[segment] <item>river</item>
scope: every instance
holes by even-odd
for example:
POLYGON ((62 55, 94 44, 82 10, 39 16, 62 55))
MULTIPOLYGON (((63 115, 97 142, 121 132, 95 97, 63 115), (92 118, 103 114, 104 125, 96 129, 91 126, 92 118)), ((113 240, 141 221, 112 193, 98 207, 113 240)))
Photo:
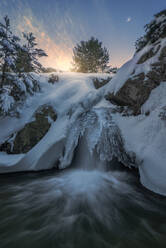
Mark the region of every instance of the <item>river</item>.
POLYGON ((155 194, 142 187, 139 182, 137 173, 129 170, 114 166, 111 170, 107 170, 103 171, 94 169, 90 170, 79 169, 73 168, 60 171, 55 171, 32 173, 21 173, 4 175, 0 175, 0 248, 84 248, 109 248, 114 247, 123 248, 166 247, 166 198, 155 194))

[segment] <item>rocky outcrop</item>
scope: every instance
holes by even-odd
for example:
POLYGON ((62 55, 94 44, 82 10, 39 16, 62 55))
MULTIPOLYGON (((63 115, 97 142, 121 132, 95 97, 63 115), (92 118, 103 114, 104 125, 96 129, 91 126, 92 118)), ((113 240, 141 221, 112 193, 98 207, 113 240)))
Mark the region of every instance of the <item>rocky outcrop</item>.
POLYGON ((51 125, 51 121, 56 121, 57 116, 55 112, 51 106, 47 105, 43 105, 35 112, 34 116, 34 120, 26 124, 23 129, 16 133, 11 135, 9 139, 7 141, 0 145, 0 151, 4 151, 8 153, 9 154, 15 154, 26 153, 34 147, 44 136, 48 131, 51 125))
MULTIPOLYGON (((150 94, 152 90, 158 86, 162 81, 166 81, 166 46, 164 46, 159 52, 159 48, 155 49, 159 54, 158 60, 156 63, 152 63, 150 67, 151 67, 151 71, 150 69, 146 74, 143 72, 139 74, 131 76, 129 78, 120 89, 116 94, 112 93, 108 93, 105 98, 111 102, 113 104, 119 106, 125 106, 129 107, 132 111, 132 114, 137 115, 141 113, 141 107, 146 101, 149 97, 150 94)), ((151 50, 143 55, 142 55, 137 64, 143 63, 144 62, 148 59, 149 59, 152 54, 152 50, 151 50)), ((154 57, 155 53, 153 53, 154 57)))
POLYGON ((143 104, 147 101, 153 89, 160 85, 161 82, 166 82, 166 10, 164 10, 154 16, 154 20, 145 26, 145 35, 136 41, 136 52, 132 60, 127 63, 122 67, 122 72, 118 75, 117 80, 114 80, 115 83, 119 84, 120 87, 113 86, 110 91, 105 98, 115 105, 123 107, 127 107, 131 109, 131 114, 137 115, 141 113, 141 108, 143 104), (126 72, 123 71, 125 66, 126 72), (123 78, 125 78, 123 83, 123 78))

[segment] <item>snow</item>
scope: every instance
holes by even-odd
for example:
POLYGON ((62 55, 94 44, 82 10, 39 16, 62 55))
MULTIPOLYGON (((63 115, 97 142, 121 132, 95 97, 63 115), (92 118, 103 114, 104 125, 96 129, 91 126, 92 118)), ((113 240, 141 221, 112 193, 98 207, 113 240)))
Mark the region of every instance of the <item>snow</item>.
POLYGON ((137 160, 139 160, 140 164, 139 168, 140 176, 141 183, 149 189, 157 193, 166 195, 166 185, 165 181, 166 175, 166 163, 165 165, 166 157, 165 149, 166 145, 166 135, 165 130, 166 126, 166 122, 161 120, 158 115, 159 111, 156 109, 152 111, 148 117, 143 116, 139 117, 121 117, 120 115, 116 115, 116 120, 118 124, 124 138, 125 142, 126 149, 132 149, 137 155, 137 160))
MULTIPOLYGON (((127 151, 133 151, 136 155, 137 162, 139 165, 140 180, 143 185, 147 188, 159 194, 166 195, 166 154, 165 150, 166 144, 166 120, 161 120, 160 116, 159 116, 165 106, 166 92, 166 82, 161 82, 159 86, 151 91, 151 93, 147 101, 143 105, 141 109, 141 115, 137 116, 124 117, 119 114, 114 114, 114 120, 120 129, 124 140, 125 140, 125 147, 127 151), (144 115, 149 112, 149 116, 144 115)), ((120 88, 124 85, 127 79, 142 72, 146 74, 151 70, 151 64, 158 62, 160 53, 162 48, 166 46, 166 39, 159 40, 161 46, 159 50, 156 55, 146 61, 142 64, 136 64, 143 54, 144 54, 152 48, 158 47, 153 45, 148 45, 144 47, 141 51, 135 54, 133 58, 119 69, 117 74, 106 87, 106 92, 113 92, 114 94, 118 92, 120 88)))
POLYGON ((166 95, 166 82, 161 82, 159 86, 157 88, 153 89, 148 99, 144 104, 142 107, 141 111, 142 113, 146 113, 147 111, 151 111, 150 112, 155 110, 155 109, 157 110, 161 108, 159 107, 163 107, 166 106, 166 101, 165 103, 166 95))
POLYGON ((55 123, 52 123, 51 127, 42 140, 26 154, 14 155, 6 155, 4 160, 4 153, 0 153, 0 172, 4 173, 6 172, 34 170, 41 170, 54 167, 55 162, 59 160, 62 156, 66 138, 68 133, 70 133, 70 122, 74 121, 80 113, 86 111, 102 99, 104 92, 104 87, 97 90, 95 88, 92 81, 92 77, 108 78, 108 74, 104 74, 62 73, 57 74, 61 80, 53 85, 48 83, 49 74, 33 74, 33 78, 40 82, 41 92, 27 98, 23 106, 20 110, 20 118, 10 117, 6 117, 0 120, 0 142, 3 143, 11 134, 16 132, 25 126, 26 123, 32 121, 34 113, 38 107, 44 104, 51 104, 57 113, 58 117, 55 123), (13 166, 9 166, 10 163, 13 166))
MULTIPOLYGON (((110 109, 113 106, 103 98, 108 89, 108 85, 106 85, 97 90, 94 86, 92 81, 92 77, 107 78, 109 74, 98 74, 68 73, 58 73, 60 80, 53 85, 48 83, 49 74, 33 74, 34 78, 40 81, 41 93, 36 93, 33 97, 28 97, 20 112, 20 118, 10 117, 6 117, 0 120, 0 143, 4 142, 11 134, 16 132, 21 129, 24 125, 32 120, 34 113, 38 107, 44 104, 51 104, 59 116, 56 121, 51 123, 51 127, 43 139, 26 154, 12 155, 8 155, 3 152, 0 153, 0 173, 6 173, 16 171, 34 171, 48 169, 56 166, 58 160, 60 161, 59 168, 65 168, 70 165, 74 154, 74 150, 78 143, 79 137, 85 137, 88 150, 88 156, 92 156, 95 148, 99 158, 94 160, 109 161, 115 156, 118 156, 119 160, 125 164, 124 154, 122 155, 120 150, 118 150, 119 144, 121 145, 121 134, 123 139, 126 152, 134 152, 139 166, 140 178, 142 184, 148 188, 160 194, 166 194, 166 185, 165 181, 166 171, 165 167, 166 155, 165 151, 166 143, 166 136, 165 132, 166 124, 159 116, 161 109, 164 105, 165 99, 166 85, 163 81, 158 88, 153 90, 148 100, 142 107, 142 115, 135 117, 124 117, 119 114, 112 114, 110 109), (149 117, 143 114, 148 111, 150 111, 149 117)), ((119 75, 126 74, 123 67, 119 75)), ((117 81, 120 76, 115 76, 117 81)), ((110 88, 112 83, 113 78, 109 85, 110 88)), ((129 64, 134 63, 131 60, 129 64)))
POLYGON ((158 61, 158 58, 162 48, 166 46, 166 38, 159 41, 161 46, 159 50, 156 55, 152 57, 143 63, 141 64, 137 64, 137 63, 141 57, 143 55, 147 52, 152 48, 153 48, 153 45, 148 45, 146 46, 140 51, 133 56, 133 58, 126 63, 119 69, 117 74, 115 75, 111 81, 111 83, 107 85, 107 91, 116 94, 123 86, 127 80, 128 79, 132 76, 137 75, 142 72, 146 74, 151 70, 151 66, 150 65, 158 61))
POLYGON ((0 95, 0 102, 2 103, 1 106, 3 112, 8 112, 9 110, 10 109, 11 109, 14 103, 14 98, 11 96, 10 95, 11 88, 7 86, 2 90, 4 90, 3 94, 0 95))
MULTIPOLYGON (((119 146, 123 143, 125 149, 128 154, 132 152, 136 154, 136 161, 139 170, 141 183, 149 189, 160 194, 166 195, 166 154, 165 150, 166 144, 166 121, 161 119, 159 115, 165 105, 166 93, 166 82, 162 82, 157 88, 153 89, 148 99, 142 107, 141 111, 142 115, 125 117, 118 113, 111 113, 112 104, 105 100, 104 97, 108 92, 112 92, 116 93, 124 84, 126 80, 132 76, 142 72, 146 73, 151 69, 150 64, 157 61, 161 50, 166 44, 166 39, 162 39, 160 42, 161 47, 157 54, 142 64, 136 64, 143 54, 151 49, 153 45, 148 45, 139 52, 135 54, 133 58, 118 70, 118 72, 108 84, 96 90, 91 79, 95 77, 107 79, 109 74, 60 73, 54 73, 59 76, 60 80, 52 85, 47 82, 51 74, 33 74, 33 78, 40 82, 41 92, 36 93, 34 96, 28 97, 20 110, 20 118, 10 117, 6 117, 0 120, 0 143, 4 142, 11 134, 19 130, 32 120, 34 113, 38 107, 44 104, 50 104, 55 110, 58 116, 57 120, 51 124, 51 127, 43 139, 26 154, 14 155, 8 155, 4 153, 0 153, 0 172, 4 173, 16 171, 27 171, 42 170, 52 168, 59 162, 59 167, 63 169, 70 165, 73 158, 74 152, 79 140, 88 146, 84 153, 89 157, 95 152, 97 153, 97 159, 103 161, 109 161, 116 155, 124 165, 133 166, 130 164, 125 164, 126 158, 119 146), (144 114, 149 111, 148 117, 144 114)), ((83 162, 87 163, 84 157, 83 162)))

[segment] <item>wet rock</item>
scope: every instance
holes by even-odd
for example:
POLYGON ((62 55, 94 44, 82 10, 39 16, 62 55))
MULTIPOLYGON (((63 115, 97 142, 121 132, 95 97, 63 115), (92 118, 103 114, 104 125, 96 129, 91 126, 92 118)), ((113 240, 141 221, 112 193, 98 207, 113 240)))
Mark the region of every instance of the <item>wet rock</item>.
POLYGON ((0 151, 4 151, 8 153, 9 154, 15 154, 26 153, 34 147, 44 136, 48 131, 51 125, 51 121, 56 121, 57 116, 55 112, 51 106, 47 105, 43 105, 35 112, 33 121, 26 124, 23 129, 22 129, 18 132, 16 134, 12 134, 10 138, 7 141, 0 145, 0 151))

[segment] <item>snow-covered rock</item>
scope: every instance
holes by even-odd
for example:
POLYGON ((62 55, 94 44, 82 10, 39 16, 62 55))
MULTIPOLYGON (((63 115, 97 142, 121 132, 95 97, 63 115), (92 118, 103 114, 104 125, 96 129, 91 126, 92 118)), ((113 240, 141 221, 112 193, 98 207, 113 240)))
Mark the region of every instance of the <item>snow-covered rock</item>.
MULTIPOLYGON (((118 113, 115 114, 114 118, 121 131, 123 137, 125 141, 125 146, 127 150, 131 150, 135 153, 137 158, 141 163, 139 164, 140 180, 143 185, 149 189, 160 194, 166 195, 166 133, 166 83, 166 37, 161 35, 165 33, 161 33, 158 37, 144 45, 142 49, 135 53, 134 57, 128 62, 120 68, 118 72, 107 87, 106 92, 106 99, 111 102, 110 106, 114 105, 118 113), (119 106, 121 107, 119 112, 119 106)), ((166 28, 166 11, 157 16, 156 14, 154 25, 158 20, 160 24, 159 27, 166 28), (161 24, 163 19, 164 26, 161 24)), ((157 28, 155 32, 157 35, 157 28)))
POLYGON ((119 106, 126 106, 131 109, 134 115, 137 115, 141 113, 141 107, 146 101, 149 97, 152 90, 158 86, 159 86, 161 82, 166 81, 166 38, 165 38, 152 45, 145 46, 142 50, 135 54, 132 60, 128 62, 120 68, 117 74, 112 80, 110 85, 108 85, 108 92, 106 95, 106 99, 112 103, 119 106), (156 52, 151 53, 152 49, 156 52))

